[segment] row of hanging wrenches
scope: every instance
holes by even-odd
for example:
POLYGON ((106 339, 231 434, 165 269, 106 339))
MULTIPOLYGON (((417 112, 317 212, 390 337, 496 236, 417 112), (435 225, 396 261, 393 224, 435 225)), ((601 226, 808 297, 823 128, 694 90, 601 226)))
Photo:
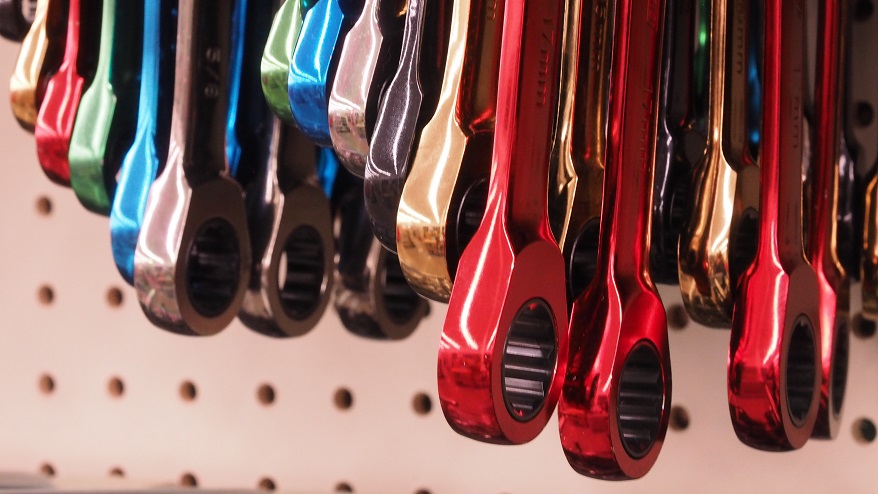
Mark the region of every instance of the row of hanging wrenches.
POLYGON ((225 0, 221 1, 11 0, 0 3, 0 35, 23 42, 11 85, 12 110, 23 128, 35 130, 40 162, 53 182, 72 186, 85 208, 109 216, 114 257, 122 276, 136 287, 143 310, 155 325, 184 335, 215 335, 236 317, 253 330, 272 337, 302 336, 318 323, 331 300, 345 327, 359 336, 393 340, 408 337, 428 311, 427 299, 449 303, 438 353, 438 390, 443 413, 454 431, 480 441, 516 445, 535 439, 558 409, 561 444, 572 468, 585 475, 610 480, 641 478, 656 463, 669 423, 671 372, 666 315, 654 283, 679 284, 685 307, 695 322, 732 331, 728 362, 728 401, 733 427, 743 443, 764 450, 800 449, 809 438, 834 438, 838 431, 847 376, 850 279, 864 272, 864 311, 878 319, 875 201, 856 201, 853 192, 866 189, 849 156, 845 128, 847 0, 817 0, 815 91, 809 93, 805 0, 225 0))

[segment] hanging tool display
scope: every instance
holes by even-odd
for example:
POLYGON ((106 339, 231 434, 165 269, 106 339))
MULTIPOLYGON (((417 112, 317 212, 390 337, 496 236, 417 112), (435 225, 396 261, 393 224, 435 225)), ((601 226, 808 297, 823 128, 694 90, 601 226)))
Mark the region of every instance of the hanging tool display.
POLYGON ((437 359, 437 385, 442 412, 454 432, 487 443, 523 444, 538 436, 557 409, 561 445, 571 468, 584 475, 612 481, 646 476, 660 455, 669 421, 672 385, 666 314, 654 283, 679 284, 687 314, 705 326, 732 329, 728 360, 728 402, 733 429, 743 443, 761 450, 800 449, 810 437, 832 439, 838 434, 848 370, 851 280, 862 270, 865 318, 878 315, 878 178, 863 171, 859 138, 848 130, 849 83, 848 0, 817 0, 813 93, 807 83, 805 0, 74 0, 0 0, 0 36, 22 43, 9 87, 13 116, 35 136, 39 161, 52 182, 70 186, 85 208, 109 217, 114 262, 123 278, 134 286, 145 316, 158 327, 184 335, 216 335, 236 318, 260 335, 281 338, 302 336, 315 328, 331 305, 346 330, 359 337, 389 341, 407 339, 430 312, 429 299, 448 303, 437 359))

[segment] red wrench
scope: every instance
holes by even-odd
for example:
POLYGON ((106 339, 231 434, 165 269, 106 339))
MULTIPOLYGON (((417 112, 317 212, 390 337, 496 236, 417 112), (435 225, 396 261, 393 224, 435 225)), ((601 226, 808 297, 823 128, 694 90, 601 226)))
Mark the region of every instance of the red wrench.
POLYGON ((761 194, 756 257, 739 280, 739 295, 733 311, 731 341, 728 363, 728 397, 732 421, 739 440, 755 448, 774 451, 800 448, 811 435, 817 417, 821 376, 821 342, 816 329, 819 322, 819 287, 817 275, 805 257, 802 239, 802 154, 806 128, 803 121, 805 14, 804 0, 765 0, 764 99, 761 156, 761 194))
POLYGON ((654 173, 658 90, 665 5, 665 0, 617 0, 615 4, 615 44, 611 80, 607 156, 596 276, 588 288, 573 304, 570 331, 570 354, 559 409, 559 424, 562 447, 571 466, 582 475, 608 480, 639 478, 646 474, 657 459, 667 428, 671 389, 671 375, 665 310, 649 273, 650 255, 650 230, 654 173))
POLYGON ((565 0, 507 0, 504 15, 496 125, 488 202, 485 215, 474 237, 461 256, 441 340, 438 361, 438 388, 443 413, 454 430, 470 438, 493 443, 524 443, 536 437, 551 417, 561 389, 567 356, 567 309, 564 260, 550 229, 547 211, 550 144, 559 88, 559 70, 565 0))

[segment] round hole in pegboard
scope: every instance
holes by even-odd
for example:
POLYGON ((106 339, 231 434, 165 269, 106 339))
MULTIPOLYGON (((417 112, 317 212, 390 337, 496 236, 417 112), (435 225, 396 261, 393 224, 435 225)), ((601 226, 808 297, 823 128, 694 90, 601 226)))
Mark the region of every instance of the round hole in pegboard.
POLYGON ((40 467, 40 471, 43 475, 47 476, 52 477, 56 475, 56 470, 54 466, 52 464, 48 463, 43 463, 40 467))
POLYGON ((421 415, 426 415, 430 413, 433 407, 432 400, 428 394, 422 392, 415 395, 412 401, 412 405, 414 410, 416 414, 421 415))
POLYGON ((121 378, 114 376, 109 380, 108 385, 108 391, 111 396, 117 398, 121 397, 124 393, 125 389, 125 385, 121 378))
POLYGON ((38 299, 41 304, 46 305, 50 305, 54 302, 55 298, 55 294, 53 288, 48 285, 44 285, 39 288, 38 293, 38 299))
POLYGON ((874 110, 872 106, 869 102, 861 101, 855 104, 854 118, 857 125, 861 127, 868 127, 874 121, 874 110))
POLYGON ((335 487, 335 492, 354 492, 354 490, 350 483, 344 482, 339 482, 335 487))
POLYGON ((191 402, 195 400, 197 396, 197 389, 194 383, 190 381, 185 381, 180 385, 179 392, 180 396, 183 401, 191 402))
POLYGON ((859 313, 854 316, 852 323, 852 332, 859 338, 865 339, 873 337, 876 333, 876 322, 865 317, 862 313, 859 313))
POLYGON ((44 374, 40 376, 38 383, 40 391, 44 394, 50 394, 54 392, 56 385, 54 378, 48 374, 44 374))
POLYGON ((271 385, 267 384, 263 384, 258 387, 257 393, 257 398, 261 404, 267 406, 273 404, 276 398, 276 394, 274 389, 271 385))
POLYGON ((106 301, 109 306, 113 308, 119 307, 123 304, 124 300, 124 295, 121 289, 117 287, 112 287, 107 290, 106 297, 106 301))
POLYGON ((672 430, 681 431, 688 429, 691 421, 688 410, 682 406, 673 406, 670 411, 669 426, 672 430))
POLYGON ((268 477, 263 477, 259 482, 257 487, 261 490, 272 491, 276 490, 276 484, 274 480, 268 477))
POLYGON ((197 487, 198 483, 197 478, 191 473, 187 472, 182 475, 180 479, 180 485, 187 487, 197 487))
POLYGON ((668 324, 671 329, 682 330, 686 328, 690 321, 690 318, 684 306, 679 304, 675 304, 668 308, 667 315, 668 324))
POLYGON ((110 470, 109 475, 112 477, 124 477, 125 475, 124 470, 119 467, 115 467, 110 470))
POLYGON ((430 491, 426 489, 417 489, 419 490, 415 491, 415 494, 432 494, 431 491, 430 491))
POLYGON ((872 0, 860 0, 855 3, 854 9, 854 19, 861 22, 868 20, 874 12, 874 4, 872 0))
POLYGON ((853 434, 856 441, 865 444, 873 443, 878 435, 878 431, 874 422, 867 418, 861 418, 853 422, 853 434))
POLYGON ((49 216, 52 212, 53 208, 53 204, 50 198, 46 196, 41 196, 37 198, 35 205, 37 213, 41 216, 49 216))
POLYGON ((340 388, 335 392, 334 397, 334 402, 336 407, 341 410, 347 410, 353 407, 353 394, 349 389, 345 388, 340 388))

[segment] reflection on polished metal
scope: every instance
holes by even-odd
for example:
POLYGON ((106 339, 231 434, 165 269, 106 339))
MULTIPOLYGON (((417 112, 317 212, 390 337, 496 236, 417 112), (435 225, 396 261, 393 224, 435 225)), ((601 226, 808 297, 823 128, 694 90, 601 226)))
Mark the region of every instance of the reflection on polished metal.
POLYGON ((461 257, 441 338, 438 360, 438 393, 445 418, 456 432, 479 441, 506 444, 523 444, 537 437, 552 416, 563 382, 567 359, 567 306, 563 257, 548 225, 547 196, 551 139, 558 99, 565 0, 507 0, 505 8, 500 61, 496 125, 488 200, 483 221, 461 257))
POLYGON ((57 72, 48 80, 44 98, 39 109, 35 131, 35 136, 38 160, 47 176, 57 184, 70 185, 70 173, 68 157, 69 147, 80 99, 86 86, 91 83, 97 63, 99 42, 100 0, 69 0, 65 48, 63 60, 57 72))
POLYGON ((613 3, 606 0, 584 0, 569 3, 565 15, 565 27, 561 71, 561 90, 552 151, 549 181, 549 210, 552 229, 565 256, 568 300, 572 302, 592 280, 595 268, 605 162, 609 81, 613 42, 613 3))
POLYGON ((141 229, 149 191, 155 177, 167 156, 172 107, 175 66, 176 12, 177 0, 145 0, 144 11, 142 64, 136 134, 133 143, 125 155, 118 176, 118 182, 110 216, 110 228, 113 257, 119 272, 128 283, 133 284, 135 250, 141 229))
POLYGON ((402 192, 397 219, 397 251, 403 272, 408 282, 420 295, 446 303, 451 295, 452 282, 461 254, 478 227, 483 215, 490 167, 497 99, 500 42, 505 0, 454 0, 447 57, 437 110, 423 131, 416 154, 402 192))
POLYGON ((294 49, 298 41, 305 13, 302 0, 284 0, 275 15, 262 57, 261 64, 261 79, 264 96, 273 112, 285 121, 292 122, 292 116, 288 88, 288 82, 294 49))
POLYGON ((821 368, 820 404, 812 437, 832 439, 838 434, 847 378, 850 334, 849 295, 850 281, 838 256, 839 234, 839 219, 843 218, 841 196, 842 171, 840 167, 842 97, 843 93, 842 76, 845 71, 843 55, 846 4, 845 0, 821 0, 818 21, 813 152, 812 201, 808 248, 808 257, 817 273, 819 292, 819 319, 817 323, 822 357, 821 368))
POLYGON ((317 181, 316 168, 317 148, 292 126, 274 119, 270 154, 259 171, 259 175, 247 190, 250 236, 254 261, 249 285, 238 316, 245 325, 258 332, 273 337, 299 336, 308 332, 319 322, 326 308, 333 283, 334 242, 329 202, 317 181))
POLYGON ((567 460, 576 471, 584 475, 607 480, 638 478, 646 474, 658 458, 667 428, 671 399, 671 375, 666 318, 664 308, 648 271, 649 263, 655 138, 665 1, 645 0, 620 0, 615 3, 615 44, 610 87, 609 127, 596 280, 574 303, 570 321, 570 355, 559 408, 560 438, 567 460))
POLYGON ((453 0, 409 0, 399 66, 381 101, 366 165, 364 190, 365 202, 375 236, 389 251, 396 252, 396 224, 400 198, 422 130, 436 110, 446 57, 453 0))
POLYGON ((688 222, 680 237, 679 258, 679 281, 684 305, 693 319, 701 324, 721 328, 730 326, 737 279, 755 255, 756 220, 759 208, 759 170, 748 152, 746 131, 747 97, 747 39, 748 0, 713 0, 711 10, 709 95, 707 148, 703 159, 694 165, 692 172, 688 222))
POLYGON ((358 0, 349 0, 342 4, 342 0, 318 0, 305 15, 298 42, 294 51, 288 79, 288 91, 292 115, 300 130, 314 142, 322 146, 331 146, 328 110, 328 100, 334 76, 337 54, 347 33, 350 29, 357 12, 358 0))
POLYGON ((739 292, 734 308, 728 365, 729 405, 733 425, 740 440, 751 447, 775 451, 799 448, 807 441, 813 430, 820 400, 821 340, 816 332, 819 322, 819 285, 817 275, 805 257, 802 240, 802 155, 805 126, 803 112, 805 6, 803 0, 767 0, 765 4, 765 57, 764 98, 761 157, 761 193, 757 254, 740 279, 739 292))
POLYGON ((149 320, 161 328, 181 334, 196 335, 213 335, 228 325, 237 313, 249 280, 251 255, 241 187, 228 177, 225 141, 228 98, 231 26, 233 1, 229 0, 188 0, 179 4, 176 51, 176 72, 170 142, 167 163, 150 190, 141 233, 135 254, 135 285, 140 303, 149 320))
POLYGON ((11 41, 19 42, 23 40, 29 31, 36 15, 37 0, 0 0, 0 36, 11 41))
POLYGON ((13 114, 20 125, 26 130, 33 131, 42 94, 38 94, 38 89, 45 85, 40 80, 48 75, 45 70, 46 58, 49 46, 47 29, 49 22, 49 15, 53 15, 52 24, 57 24, 64 21, 57 18, 66 13, 66 9, 61 8, 64 0, 37 0, 33 23, 23 41, 19 53, 10 81, 10 101, 13 114), (50 10, 50 3, 54 6, 50 10))
POLYGON ((340 161, 351 173, 364 178, 369 151, 369 143, 376 120, 380 95, 398 66, 405 16, 408 0, 366 0, 360 18, 346 35, 328 105, 330 133, 333 146, 340 161))
POLYGON ((387 340, 401 340, 412 334, 420 322, 429 312, 428 302, 416 294, 406 282, 400 269, 397 256, 383 248, 372 234, 362 195, 363 181, 342 172, 333 193, 333 202, 335 206, 335 230, 338 246, 335 275, 334 307, 346 329, 354 334, 367 338, 387 340))
POLYGON ((137 119, 137 100, 140 83, 141 57, 142 53, 143 1, 133 0, 103 0, 98 64, 93 81, 82 97, 77 114, 70 145, 69 156, 71 185, 83 206, 98 214, 109 215, 116 186, 116 178, 123 159, 133 141, 137 119))

